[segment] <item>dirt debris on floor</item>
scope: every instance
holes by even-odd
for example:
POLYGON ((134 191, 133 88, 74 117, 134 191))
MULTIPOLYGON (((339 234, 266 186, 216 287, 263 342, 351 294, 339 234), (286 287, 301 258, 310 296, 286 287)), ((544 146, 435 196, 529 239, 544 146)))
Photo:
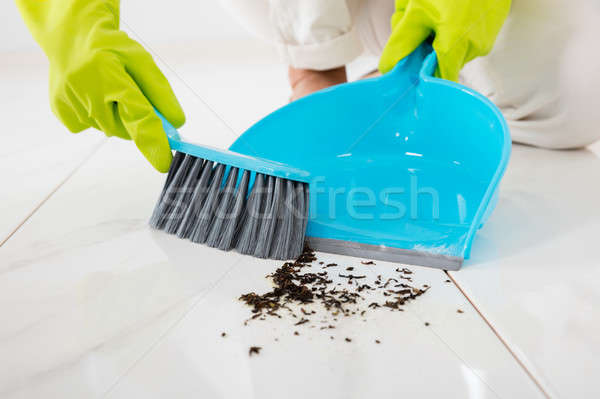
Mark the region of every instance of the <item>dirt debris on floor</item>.
MULTIPOLYGON (((265 320, 269 318, 282 318, 286 316, 292 316, 291 324, 295 326, 318 327, 318 331, 335 329, 340 317, 360 317, 365 320, 365 313, 375 311, 403 311, 405 306, 427 292, 431 288, 425 283, 419 288, 411 284, 413 271, 405 267, 395 268, 395 277, 388 277, 384 283, 381 274, 371 278, 373 261, 360 261, 361 267, 318 262, 314 252, 310 248, 306 247, 300 257, 292 262, 285 262, 266 278, 272 279, 273 289, 263 294, 252 292, 241 295, 239 299, 251 308, 252 315, 244 321, 245 325, 254 320, 265 320), (347 282, 340 285, 340 279, 347 282), (372 300, 382 296, 379 300, 372 300)), ((345 342, 352 342, 351 337, 346 337, 345 342)), ((374 343, 380 343, 380 339, 375 339, 374 343)), ((298 331, 294 331, 294 335, 300 335, 298 331)), ((259 353, 250 351, 250 355, 259 353)))
POLYGON ((262 348, 262 347, 255 346, 251 346, 249 349, 249 356, 251 356, 255 354, 258 355, 260 352, 262 348))

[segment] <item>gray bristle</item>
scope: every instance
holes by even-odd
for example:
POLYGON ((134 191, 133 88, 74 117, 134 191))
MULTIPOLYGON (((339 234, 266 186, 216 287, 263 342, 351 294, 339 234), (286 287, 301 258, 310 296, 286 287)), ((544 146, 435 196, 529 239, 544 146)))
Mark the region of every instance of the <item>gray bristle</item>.
POLYGON ((219 194, 217 205, 206 241, 206 245, 213 247, 218 247, 221 231, 228 218, 232 216, 230 214, 235 198, 235 190, 237 181, 238 169, 236 168, 230 168, 225 185, 219 194))
POLYGON ((169 174, 167 179, 168 183, 167 183, 155 210, 156 216, 151 219, 151 224, 154 228, 163 229, 174 205, 174 200, 180 190, 183 183, 193 161, 193 157, 189 156, 187 156, 174 168, 170 168, 170 171, 174 171, 173 175, 169 174))
POLYGON ((271 257, 275 259, 280 259, 289 252, 289 242, 293 234, 293 221, 294 219, 293 210, 295 206, 294 190, 293 189, 294 185, 292 181, 287 180, 285 186, 285 199, 282 210, 275 234, 278 238, 275 242, 274 248, 272 250, 271 257))
POLYGON ((294 229, 290 241, 290 252, 301 254, 304 246, 304 239, 308 217, 309 202, 308 187, 306 184, 299 182, 295 182, 295 193, 297 200, 297 206, 291 210, 294 216, 294 229))
POLYGON ((162 207, 163 199, 175 175, 179 169, 181 163, 185 157, 185 154, 180 152, 176 152, 167 176, 167 178, 160 195, 153 213, 150 220, 150 225, 157 229, 162 212, 161 211, 162 207))
POLYGON ((207 189, 212 175, 213 165, 214 163, 210 161, 203 162, 200 178, 193 189, 193 193, 187 208, 182 218, 182 220, 175 235, 181 238, 189 238, 192 232, 203 204, 206 198, 208 190, 207 189))
POLYGON ((267 176, 267 186, 266 191, 262 200, 263 206, 262 212, 259 216, 259 225, 257 231, 257 241, 254 250, 254 256, 261 258, 268 258, 274 228, 276 221, 278 204, 274 201, 279 201, 280 195, 280 188, 276 191, 276 182, 277 178, 272 176, 267 176))
POLYGON ((237 242, 235 247, 240 253, 247 254, 253 254, 260 225, 260 217, 264 204, 263 199, 265 192, 265 186, 264 175, 257 173, 255 177, 254 183, 248 198, 247 204, 241 219, 238 234, 236 238, 237 242))
POLYGON ((225 169, 225 164, 218 164, 214 170, 206 198, 201 208, 193 231, 192 232, 190 237, 191 241, 198 243, 204 243, 207 237, 217 204, 219 198, 219 194, 225 169))
POLYGON ((235 194, 234 202, 230 212, 230 216, 221 227, 221 230, 214 233, 218 238, 218 244, 216 245, 219 249, 228 250, 235 247, 234 239, 236 235, 246 204, 246 200, 248 193, 248 188, 250 177, 250 171, 245 170, 242 177, 235 194))
POLYGON ((189 200, 193 193, 193 189, 198 181, 202 170, 203 160, 196 158, 192 160, 189 172, 173 198, 173 205, 170 210, 170 213, 166 219, 163 229, 165 232, 172 234, 176 233, 186 211, 189 200))
POLYGON ((308 184, 243 170, 241 174, 239 169, 177 152, 175 156, 164 186, 150 220, 150 226, 192 241, 201 243, 224 250, 236 249, 239 253, 248 254, 261 258, 284 259, 292 259, 300 255, 303 249, 308 213, 308 184))

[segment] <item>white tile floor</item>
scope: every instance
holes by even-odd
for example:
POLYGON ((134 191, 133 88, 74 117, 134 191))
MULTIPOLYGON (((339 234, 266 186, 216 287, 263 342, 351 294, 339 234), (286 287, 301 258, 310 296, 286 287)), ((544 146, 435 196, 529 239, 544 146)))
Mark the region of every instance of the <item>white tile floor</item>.
POLYGON ((515 146, 508 171, 503 183, 500 202, 496 211, 480 234, 473 248, 474 257, 460 272, 451 272, 452 276, 531 372, 557 397, 600 397, 600 361, 600 320, 597 309, 600 304, 600 254, 597 250, 600 233, 600 159, 589 150, 558 152, 515 146))
MULTIPOLYGON (((0 152, 0 174, 9 189, 0 192, 0 241, 9 237, 0 248, 0 398, 175 397, 235 398, 244 397, 328 397, 337 398, 414 394, 423 397, 510 398, 598 396, 599 321, 593 310, 600 304, 597 288, 600 260, 592 244, 600 231, 599 194, 600 160, 589 151, 558 153, 516 147, 497 211, 476 240, 473 259, 462 270, 451 275, 456 284, 444 283, 448 276, 439 270, 413 267, 417 279, 433 288, 403 313, 373 312, 368 323, 350 320, 340 323, 333 341, 319 330, 301 329, 297 338, 286 321, 242 324, 249 311, 236 300, 240 293, 268 289, 264 276, 278 264, 194 245, 150 230, 145 225, 165 177, 154 172, 128 142, 104 139, 93 131, 70 137, 52 116, 47 105, 44 62, 14 56, 14 65, 1 66, 0 84, 11 96, 2 108, 2 117, 10 127, 6 146, 0 152), (248 346, 257 344, 265 347, 259 357, 247 357, 248 346), (345 335, 353 338, 353 344, 343 342, 345 335), (40 67, 18 68, 19 63, 40 67), (221 331, 228 331, 227 340, 220 337, 221 331)), ((233 59, 228 51, 207 55, 186 47, 186 56, 179 50, 159 51, 163 66, 189 115, 184 134, 195 134, 214 145, 226 146, 251 123, 286 101, 285 72, 263 48, 243 47, 249 56, 233 59), (200 107, 204 98, 230 127, 222 127, 200 107)), ((357 259, 318 254, 324 260, 360 266, 357 259)), ((376 267, 384 274, 391 266, 379 261, 376 267)))
POLYGON ((0 207, 1 211, 0 226, 0 244, 4 241, 32 211, 84 161, 95 151, 104 140, 101 134, 87 134, 74 137, 66 132, 51 112, 47 102, 47 80, 46 63, 42 54, 10 54, 2 57, 0 81, 3 101, 0 111, 3 129, 2 135, 4 144, 0 150, 0 168, 2 175, 2 190, 0 190, 0 207))

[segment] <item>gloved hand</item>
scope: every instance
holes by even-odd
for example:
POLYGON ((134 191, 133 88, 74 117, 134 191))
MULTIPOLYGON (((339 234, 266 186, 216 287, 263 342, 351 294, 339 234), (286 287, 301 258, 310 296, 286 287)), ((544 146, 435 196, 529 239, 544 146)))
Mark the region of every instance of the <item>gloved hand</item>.
POLYGON ((172 155, 161 121, 154 111, 153 105, 175 126, 179 128, 185 121, 185 116, 168 82, 145 49, 119 29, 119 0, 17 0, 17 4, 31 32, 46 54, 50 63, 50 98, 52 110, 71 132, 75 133, 91 127, 101 130, 108 136, 116 136, 126 139, 132 139, 143 154, 158 171, 166 172, 170 166, 172 155))
POLYGON ((382 53, 379 68, 382 73, 390 71, 400 60, 408 55, 433 33, 434 34, 433 47, 438 57, 438 66, 436 76, 457 82, 459 72, 466 63, 475 58, 489 53, 510 9, 510 0, 396 0, 396 10, 391 19, 392 33, 382 53))

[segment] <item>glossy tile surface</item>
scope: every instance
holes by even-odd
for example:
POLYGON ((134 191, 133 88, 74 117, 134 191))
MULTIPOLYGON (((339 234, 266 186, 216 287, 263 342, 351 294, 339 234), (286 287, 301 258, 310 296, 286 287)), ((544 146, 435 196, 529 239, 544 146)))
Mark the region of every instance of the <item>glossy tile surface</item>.
MULTIPOLYGON (((317 389, 334 395, 341 392, 357 396, 376 385, 382 394, 401 391, 418 392, 427 398, 451 391, 462 397, 530 397, 539 394, 533 383, 457 290, 439 270, 415 268, 416 282, 432 285, 431 291, 409 306, 404 313, 378 312, 366 323, 361 320, 340 323, 334 343, 321 331, 302 330, 302 336, 292 336, 295 327, 282 321, 242 326, 250 311, 236 300, 241 293, 269 288, 265 276, 277 264, 205 248, 147 229, 146 223, 163 178, 129 155, 129 142, 111 141, 87 162, 0 250, 3 262, 0 272, 0 312, 3 316, 0 333, 0 391, 3 397, 96 397, 108 392, 116 398, 137 394, 150 397, 172 392, 195 398, 200 391, 208 397, 268 396, 294 385, 294 395, 306 395, 317 389), (261 357, 247 357, 248 345, 264 345, 261 357), (325 381, 312 388, 302 381, 326 376, 325 381), (351 345, 342 340, 346 335, 354 339, 351 345), (221 331, 228 331, 228 340, 220 338, 221 331), (229 383, 233 377, 241 384, 229 383)), ((323 256, 322 260, 346 264, 359 263, 356 259, 323 256)), ((380 263, 383 275, 394 267, 380 263)))
MULTIPOLYGON (((445 282, 446 275, 433 269, 413 268, 415 285, 425 283, 432 286, 429 292, 405 308, 405 312, 391 312, 387 310, 367 310, 365 316, 342 318, 337 322, 330 316, 320 323, 322 313, 319 306, 306 306, 307 310, 317 309, 316 322, 295 326, 296 319, 284 315, 283 319, 251 320, 246 327, 242 321, 251 316, 250 310, 235 300, 239 295, 251 291, 264 292, 271 288, 263 276, 273 271, 277 263, 245 258, 209 294, 192 309, 187 317, 110 390, 109 398, 147 397, 156 398, 168 396, 226 398, 246 397, 255 398, 276 398, 283 392, 290 398, 318 397, 353 398, 396 396, 404 393, 417 394, 422 397, 438 397, 450 394, 454 397, 480 398, 495 397, 541 397, 541 394, 453 285, 445 282), (250 357, 248 351, 251 346, 263 347, 259 355, 250 357), (336 329, 319 330, 319 325, 336 324, 336 329)), ((355 267, 355 271, 365 272, 358 259, 318 254, 320 260, 355 267)), ((366 274, 392 275, 395 265, 379 262, 366 274)))
MULTIPOLYGON (((114 397, 242 397, 299 396, 363 397, 367 394, 418 394, 422 397, 539 397, 541 392, 454 285, 445 282, 446 276, 439 270, 415 268, 415 282, 431 285, 431 290, 400 313, 368 312, 368 323, 358 319, 340 321, 332 340, 319 329, 303 328, 296 337, 288 320, 243 324, 250 311, 236 299, 243 292, 268 290, 269 282, 263 277, 278 264, 205 248, 149 230, 146 225, 164 177, 154 172, 127 141, 109 140, 84 163, 0 249, 0 398, 59 397, 63 398, 114 397), (264 348, 260 356, 248 357, 248 346, 258 344, 264 348), (221 331, 228 331, 227 339, 220 338, 221 331), (312 379, 318 381, 317 386, 305 383, 312 379)), ((286 99, 285 76, 278 65, 259 60, 241 69, 226 59, 220 66, 217 62, 200 67, 194 62, 180 62, 170 81, 184 80, 183 87, 174 84, 188 114, 187 131, 214 145, 226 145, 246 126, 286 99), (211 130, 210 122, 192 116, 208 100, 233 131, 211 130)), ((359 266, 358 259, 321 255, 323 260, 359 266)), ((377 262, 383 275, 396 267, 377 262)))
POLYGON ((600 397, 600 361, 600 318, 597 310, 600 305, 600 254, 597 247, 600 234, 600 159, 589 150, 553 152, 514 145, 511 162, 502 186, 498 207, 486 226, 480 231, 473 248, 474 256, 461 271, 450 273, 453 277, 527 367, 554 397, 600 397))
POLYGON ((182 252, 182 260, 175 269, 146 226, 146 220, 162 182, 162 177, 131 156, 128 142, 110 142, 105 151, 96 155, 37 212, 0 250, 3 261, 0 270, 0 313, 3 319, 0 325, 0 397, 94 397, 100 394, 151 345, 181 313, 235 262, 237 256, 214 252, 213 258, 203 253, 204 258, 219 266, 208 270, 200 269, 193 253, 182 252), (117 168, 106 171, 106 162, 120 159, 117 168))
POLYGON ((104 136, 98 133, 88 132, 75 136, 67 132, 50 110, 47 91, 47 67, 43 54, 14 53, 9 55, 0 55, 0 85, 2 96, 2 105, 0 109, 0 119, 2 123, 2 146, 0 150, 0 180, 2 184, 0 191, 0 244, 6 239, 31 212, 86 159, 105 141, 104 136))

